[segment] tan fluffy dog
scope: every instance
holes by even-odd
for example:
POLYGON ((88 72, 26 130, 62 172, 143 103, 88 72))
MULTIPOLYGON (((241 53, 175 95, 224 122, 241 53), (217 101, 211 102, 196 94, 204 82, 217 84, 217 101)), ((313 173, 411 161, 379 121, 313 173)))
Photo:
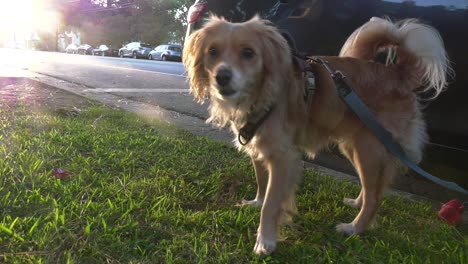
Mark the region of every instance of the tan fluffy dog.
MULTIPOLYGON (((401 171, 399 163, 340 99, 329 73, 320 65, 311 64, 315 77, 316 91, 304 101, 305 82, 304 75, 293 62, 289 46, 278 30, 267 22, 256 17, 244 23, 230 23, 220 18, 212 17, 203 28, 192 34, 185 45, 183 59, 187 71, 192 93, 200 103, 209 98, 210 121, 220 126, 229 124, 236 137, 236 145, 251 156, 257 179, 258 189, 255 200, 243 203, 262 206, 261 217, 254 252, 259 255, 271 253, 276 247, 276 234, 279 223, 290 213, 295 213, 294 192, 302 174, 301 151, 312 157, 328 144, 336 144, 355 167, 361 180, 362 190, 356 199, 345 198, 344 202, 361 210, 351 223, 337 225, 337 230, 349 234, 359 234, 370 226, 379 207, 384 189, 393 176, 401 171), (238 132, 247 123, 261 122, 251 141, 244 146, 237 141, 238 132)), ((345 44, 340 57, 323 57, 333 69, 343 72, 348 83, 369 107, 384 127, 388 129, 404 148, 410 158, 416 162, 421 161, 423 145, 427 140, 426 130, 415 91, 419 89, 433 89, 436 97, 447 84, 446 74, 450 70, 443 43, 436 30, 415 20, 406 20, 395 23, 379 18, 374 18, 353 33, 345 44), (373 57, 384 47, 389 48, 393 56, 387 65, 373 62, 373 57)))

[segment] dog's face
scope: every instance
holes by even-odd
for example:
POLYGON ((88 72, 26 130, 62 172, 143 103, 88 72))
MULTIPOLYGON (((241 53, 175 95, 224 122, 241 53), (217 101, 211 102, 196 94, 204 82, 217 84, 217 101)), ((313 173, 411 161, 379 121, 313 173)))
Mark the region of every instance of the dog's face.
POLYGON ((263 72, 263 59, 260 41, 251 27, 244 27, 234 24, 223 23, 218 26, 206 31, 209 35, 206 44, 203 48, 203 63, 209 79, 211 94, 222 100, 232 100, 249 95, 253 88, 259 85, 263 72))
POLYGON ((287 71, 291 64, 291 56, 287 42, 277 31, 277 30, 266 22, 256 17, 244 23, 230 23, 220 18, 212 17, 204 27, 192 34, 185 45, 183 59, 190 81, 192 91, 197 101, 202 101, 207 96, 224 101, 237 102, 250 98, 262 96, 271 97, 279 83, 281 73, 287 71), (269 89, 267 92, 262 89, 269 89))

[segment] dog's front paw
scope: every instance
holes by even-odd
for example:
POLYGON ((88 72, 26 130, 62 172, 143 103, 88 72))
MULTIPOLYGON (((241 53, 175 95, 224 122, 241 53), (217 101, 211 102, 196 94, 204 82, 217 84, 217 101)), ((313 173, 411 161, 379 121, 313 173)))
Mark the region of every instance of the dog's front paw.
POLYGON ((254 251, 255 254, 260 256, 264 255, 268 255, 272 253, 276 248, 276 241, 273 239, 267 239, 260 235, 259 236, 258 234, 257 239, 253 252, 254 251))
POLYGON ((263 200, 261 199, 256 199, 252 200, 242 200, 241 204, 239 205, 242 206, 255 206, 262 207, 263 203, 263 200))
POLYGON ((351 235, 358 234, 358 233, 354 225, 351 223, 345 224, 347 223, 341 223, 336 226, 336 230, 339 232, 346 233, 344 234, 351 235))

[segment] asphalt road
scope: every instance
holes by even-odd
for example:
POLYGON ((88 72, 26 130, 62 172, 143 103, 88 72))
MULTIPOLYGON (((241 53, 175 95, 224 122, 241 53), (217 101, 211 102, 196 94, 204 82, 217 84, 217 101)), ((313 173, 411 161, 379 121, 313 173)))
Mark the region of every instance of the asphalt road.
POLYGON ((164 108, 204 119, 207 117, 206 105, 200 106, 193 101, 193 97, 189 93, 189 86, 186 80, 185 70, 183 64, 179 62, 170 62, 139 59, 95 56, 49 52, 7 49, 0 49, 0 65, 17 68, 57 78, 66 81, 82 85, 97 93, 110 93, 158 105, 164 108))
POLYGON ((49 75, 81 83, 88 86, 99 88, 127 88, 131 89, 146 88, 168 88, 167 81, 172 89, 189 89, 185 81, 185 70, 182 64, 178 62, 173 62, 153 61, 140 59, 108 57, 46 52, 24 50, 4 49, 0 49, 0 56, 6 59, 1 62, 14 66, 38 73, 49 75))

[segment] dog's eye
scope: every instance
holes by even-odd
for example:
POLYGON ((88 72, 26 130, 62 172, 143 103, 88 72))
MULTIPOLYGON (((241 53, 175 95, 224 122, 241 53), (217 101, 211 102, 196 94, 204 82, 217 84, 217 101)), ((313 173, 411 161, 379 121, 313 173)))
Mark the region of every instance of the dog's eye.
POLYGON ((252 59, 255 55, 255 53, 253 49, 248 48, 244 48, 243 50, 242 48, 241 54, 242 58, 247 59, 252 59))
POLYGON ((212 47, 210 48, 209 48, 208 52, 210 56, 215 57, 218 55, 218 50, 216 48, 212 47))

